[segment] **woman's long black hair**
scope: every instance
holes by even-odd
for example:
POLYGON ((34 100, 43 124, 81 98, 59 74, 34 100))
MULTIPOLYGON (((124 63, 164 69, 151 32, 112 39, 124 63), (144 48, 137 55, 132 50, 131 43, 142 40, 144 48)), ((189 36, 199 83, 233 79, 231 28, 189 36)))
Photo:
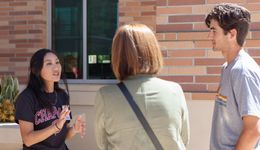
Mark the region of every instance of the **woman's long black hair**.
MULTIPOLYGON (((28 88, 34 91, 36 97, 39 103, 43 108, 47 108, 48 110, 52 111, 52 105, 50 101, 48 100, 46 100, 45 87, 43 79, 40 74, 43 67, 44 62, 44 58, 47 53, 52 53, 57 56, 57 55, 55 52, 55 51, 48 49, 40 49, 36 52, 35 52, 31 58, 30 63, 30 67, 29 81, 27 87, 28 88)), ((69 104, 69 92, 67 82, 62 73, 61 74, 61 78, 63 79, 66 89, 68 96, 67 102, 65 103, 69 104)), ((55 82, 54 85, 54 91, 59 92, 63 92, 65 91, 61 88, 59 86, 58 82, 55 82)))

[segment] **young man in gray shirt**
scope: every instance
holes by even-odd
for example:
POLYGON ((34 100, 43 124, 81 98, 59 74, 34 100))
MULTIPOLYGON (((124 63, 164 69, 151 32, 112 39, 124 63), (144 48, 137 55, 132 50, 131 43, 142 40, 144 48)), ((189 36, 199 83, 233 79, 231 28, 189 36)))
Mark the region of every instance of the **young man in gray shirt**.
POLYGON ((220 4, 214 7, 212 11, 207 16, 205 22, 210 30, 209 37, 212 42, 214 51, 221 51, 226 61, 222 69, 220 85, 218 91, 215 102, 214 115, 213 113, 210 147, 211 150, 253 150, 251 149, 260 150, 260 144, 259 140, 260 134, 260 69, 257 63, 244 51, 243 46, 249 28, 250 16, 250 12, 245 8, 234 4, 226 3, 224 4, 220 4))

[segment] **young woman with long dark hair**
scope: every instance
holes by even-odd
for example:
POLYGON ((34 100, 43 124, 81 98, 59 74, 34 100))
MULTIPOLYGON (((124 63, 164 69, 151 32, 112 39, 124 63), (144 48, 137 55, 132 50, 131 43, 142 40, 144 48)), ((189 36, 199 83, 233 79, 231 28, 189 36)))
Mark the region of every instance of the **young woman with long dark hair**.
POLYGON ((85 123, 81 117, 82 116, 77 116, 75 123, 71 127, 69 124, 71 117, 71 113, 67 106, 70 104, 67 85, 65 81, 67 92, 59 87, 58 83, 61 77, 62 72, 60 63, 58 58, 56 54, 53 50, 45 49, 41 49, 36 52, 33 55, 30 62, 30 70, 29 81, 27 86, 19 95, 16 101, 16 122, 19 123, 21 135, 23 143, 23 149, 26 150, 32 149, 43 150, 67 150, 68 148, 65 143, 65 140, 71 138, 79 132, 83 137, 85 133, 85 123), (62 109, 64 105, 66 107, 62 109))

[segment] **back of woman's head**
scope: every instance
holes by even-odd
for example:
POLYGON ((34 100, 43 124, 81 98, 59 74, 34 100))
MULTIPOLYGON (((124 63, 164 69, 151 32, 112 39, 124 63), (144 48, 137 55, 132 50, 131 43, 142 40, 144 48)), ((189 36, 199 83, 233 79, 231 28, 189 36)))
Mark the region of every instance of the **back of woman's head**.
POLYGON ((112 67, 115 75, 118 80, 123 80, 132 75, 143 74, 154 74, 158 73, 163 63, 162 56, 157 39, 151 29, 149 29, 146 25, 140 24, 128 24, 120 27, 117 31, 114 37, 112 47, 112 67))

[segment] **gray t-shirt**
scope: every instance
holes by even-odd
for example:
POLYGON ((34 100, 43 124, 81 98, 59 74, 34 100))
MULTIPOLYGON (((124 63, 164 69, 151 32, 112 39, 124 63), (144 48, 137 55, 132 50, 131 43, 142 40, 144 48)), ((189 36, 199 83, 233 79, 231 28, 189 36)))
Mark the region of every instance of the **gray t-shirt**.
MULTIPOLYGON (((242 117, 247 115, 251 115, 260 118, 260 69, 257 63, 243 50, 241 50, 236 58, 229 64, 225 63, 223 66, 222 70, 220 86, 215 102, 215 106, 213 115, 210 146, 210 150, 234 150, 238 139, 242 130, 243 124, 242 117)), ((254 149, 260 150, 260 142, 258 141, 254 149)))

